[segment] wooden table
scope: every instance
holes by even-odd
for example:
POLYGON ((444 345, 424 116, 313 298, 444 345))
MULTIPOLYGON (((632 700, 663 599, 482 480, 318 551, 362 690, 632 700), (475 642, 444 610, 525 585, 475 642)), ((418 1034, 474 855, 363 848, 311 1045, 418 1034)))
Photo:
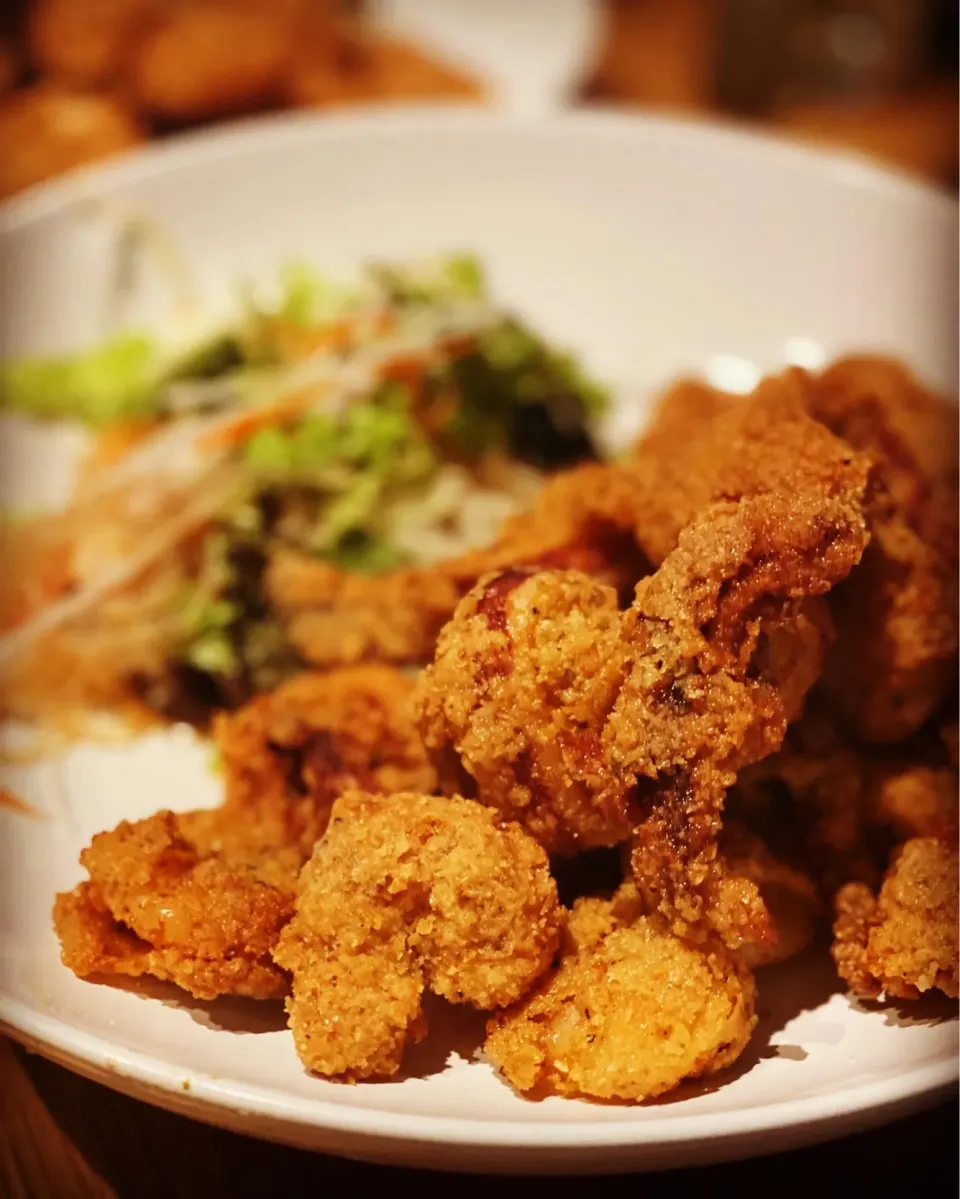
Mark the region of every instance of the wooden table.
MULTIPOLYGON (((321 1195, 331 1187, 357 1196, 379 1192, 420 1193, 432 1175, 363 1165, 261 1143, 183 1119, 118 1095, 0 1040, 0 1197, 11 1199, 216 1199, 220 1196, 321 1195)), ((813 1190, 814 1199, 841 1194, 847 1197, 893 1194, 909 1185, 910 1193, 958 1194, 958 1106, 956 1101, 882 1129, 814 1148, 747 1162, 657 1176, 653 1188, 689 1181, 692 1188, 707 1185, 706 1195, 778 1196, 813 1190)), ((464 1177, 450 1183, 460 1195, 488 1195, 492 1188, 509 1191, 557 1184, 464 1177)), ((641 1181, 635 1178, 597 1182, 608 1194, 634 1196, 641 1181)))

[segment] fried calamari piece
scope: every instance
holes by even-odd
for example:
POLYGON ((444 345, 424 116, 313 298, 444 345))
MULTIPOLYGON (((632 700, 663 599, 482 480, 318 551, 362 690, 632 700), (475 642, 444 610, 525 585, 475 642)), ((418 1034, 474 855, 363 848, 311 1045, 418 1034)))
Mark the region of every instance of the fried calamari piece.
POLYGON ((577 572, 513 570, 483 578, 463 601, 441 634, 434 663, 423 672, 417 685, 416 704, 420 730, 448 791, 466 790, 510 819, 519 821, 550 853, 567 854, 624 841, 631 831, 628 803, 631 781, 610 771, 603 761, 599 732, 616 698, 623 671, 616 591, 577 572))
POLYGON ((284 552, 272 558, 266 574, 266 592, 285 624, 290 641, 306 661, 318 666, 373 659, 404 663, 423 663, 431 658, 439 631, 452 615, 460 598, 483 576, 494 571, 530 565, 581 570, 628 593, 647 568, 637 550, 632 531, 641 510, 634 472, 626 467, 589 464, 556 476, 546 484, 532 509, 509 520, 493 545, 434 566, 407 568, 374 576, 345 572, 331 565, 284 552))
POLYGON ((0 106, 0 197, 6 197, 64 172, 142 144, 145 135, 137 120, 121 101, 99 93, 78 91, 47 84, 37 84, 13 93, 0 106))
POLYGON ((634 833, 633 870, 639 886, 685 937, 706 918, 738 914, 729 927, 714 926, 731 948, 765 939, 764 910, 760 902, 732 902, 720 894, 725 878, 716 850, 725 795, 740 769, 778 749, 800 697, 795 670, 809 683, 817 671, 784 643, 794 635, 821 660, 826 647, 826 628, 813 614, 811 601, 845 576, 857 562, 867 539, 862 507, 866 471, 850 469, 829 486, 808 491, 768 493, 708 508, 680 537, 677 547, 655 574, 639 583, 634 605, 624 616, 623 638, 628 648, 624 682, 603 734, 606 759, 618 774, 639 778, 641 819, 634 833), (772 653, 767 636, 772 627, 780 646, 772 653))
POLYGON ((517 1090, 538 1097, 549 1094, 637 1102, 671 1090, 684 1080, 711 1074, 731 1064, 744 1049, 755 1025, 755 984, 748 970, 720 945, 689 946, 665 930, 657 919, 640 915, 636 894, 629 884, 610 900, 584 898, 575 904, 565 932, 560 963, 524 1000, 490 1019, 484 1053, 517 1090))
POLYGON ((424 990, 485 1010, 506 1005, 520 998, 552 961, 563 917, 544 851, 516 825, 500 824, 495 813, 469 800, 408 794, 379 797, 353 792, 336 801, 327 832, 301 875, 295 916, 281 936, 273 957, 293 975, 293 996, 286 1002, 297 1051, 306 1067, 323 1075, 357 1079, 389 1076, 398 1071, 405 1046, 426 1032, 421 1000, 424 990))
POLYGON ((902 365, 883 358, 859 357, 838 361, 818 378, 807 400, 810 413, 856 449, 868 453, 876 462, 876 484, 867 508, 873 537, 859 569, 831 599, 839 634, 824 680, 834 703, 861 739, 879 742, 897 741, 917 730, 934 713, 957 674, 957 563, 958 513, 957 464, 957 406, 924 389, 902 365))
POLYGON ((850 883, 840 889, 835 900, 836 916, 832 952, 839 974, 859 997, 874 998, 884 992, 889 998, 912 999, 935 987, 951 997, 958 997, 958 857, 956 847, 938 838, 920 838, 907 841, 896 853, 877 896, 863 883, 850 883))
POLYGON ((98 834, 80 856, 90 880, 58 896, 53 914, 65 964, 82 978, 92 974, 149 975, 174 983, 201 1000, 228 994, 262 998, 280 997, 287 989, 287 979, 269 956, 282 927, 292 912, 295 869, 280 860, 248 865, 206 852, 186 836, 179 817, 169 811, 135 823, 123 822, 112 831, 98 834))
POLYGON ((749 398, 708 398, 703 390, 696 401, 697 418, 686 421, 690 391, 682 386, 664 397, 650 430, 637 442, 632 458, 636 477, 635 489, 642 496, 636 533, 640 547, 655 566, 675 548, 681 531, 709 504, 767 494, 818 496, 826 504, 851 491, 861 492, 870 463, 809 416, 808 406, 815 382, 804 372, 795 369, 764 379, 749 398), (688 436, 681 434, 685 423, 689 424, 688 436))
POLYGON ((413 789, 430 792, 436 780, 408 709, 413 682, 390 667, 372 665, 298 676, 271 693, 256 698, 234 713, 218 714, 213 728, 226 781, 226 800, 220 825, 226 846, 235 852, 245 846, 255 852, 295 846, 305 861, 325 829, 332 803, 344 791, 360 788, 379 794, 413 789))

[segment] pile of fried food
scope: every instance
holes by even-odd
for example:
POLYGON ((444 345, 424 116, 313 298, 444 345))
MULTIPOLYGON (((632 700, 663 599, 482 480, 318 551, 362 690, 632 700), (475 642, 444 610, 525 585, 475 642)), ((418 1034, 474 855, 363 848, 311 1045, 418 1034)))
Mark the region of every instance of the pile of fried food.
POLYGON ((427 1035, 424 992, 490 1012, 483 1054, 519 1092, 639 1102, 732 1064, 757 1024, 755 972, 804 950, 832 920, 835 967, 855 997, 912 1000, 933 989, 957 997, 957 411, 891 360, 847 358, 814 375, 793 368, 740 399, 685 381, 665 395, 647 432, 624 458, 557 473, 528 513, 511 519, 494 545, 451 563, 373 577, 332 575, 330 565, 290 560, 276 586, 300 621, 300 644, 316 667, 215 724, 226 797, 218 810, 159 814, 96 836, 81 858, 89 879, 56 900, 55 919, 65 963, 79 975, 156 975, 205 1000, 225 994, 284 999, 302 1062, 320 1075, 355 1081, 394 1075, 409 1044, 427 1035), (417 678, 400 668, 432 658, 417 678))
POLYGON ((286 108, 321 108, 360 103, 479 97, 478 84, 453 67, 430 59, 414 46, 375 30, 353 14, 357 6, 338 0, 29 0, 19 30, 0 45, 0 192, 4 197, 72 168, 138 146, 152 135, 237 115, 286 108))

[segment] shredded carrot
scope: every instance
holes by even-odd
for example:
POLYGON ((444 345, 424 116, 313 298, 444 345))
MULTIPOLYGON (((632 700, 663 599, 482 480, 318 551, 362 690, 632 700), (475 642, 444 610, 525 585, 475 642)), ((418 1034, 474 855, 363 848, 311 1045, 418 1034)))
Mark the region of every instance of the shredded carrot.
POLYGON ((232 421, 219 424, 199 438, 197 444, 201 450, 234 449, 262 429, 286 423, 300 417, 317 399, 317 389, 312 387, 293 394, 274 404, 238 414, 232 421))
POLYGON ((83 466, 84 475, 117 462, 154 432, 157 427, 157 422, 151 419, 134 419, 121 422, 108 427, 98 438, 94 447, 85 460, 83 466))
POLYGON ((6 788, 0 787, 0 808, 4 807, 19 813, 32 816, 37 815, 36 811, 28 804, 6 788))
MULTIPOLYGON (((308 357, 324 349, 340 349, 348 347, 354 338, 357 327, 363 319, 371 319, 366 313, 364 317, 350 316, 319 326, 306 328, 280 319, 273 319, 268 324, 266 331, 284 359, 297 360, 308 357)), ((371 323, 375 335, 384 336, 396 327, 396 315, 389 311, 384 311, 376 314, 371 323)))

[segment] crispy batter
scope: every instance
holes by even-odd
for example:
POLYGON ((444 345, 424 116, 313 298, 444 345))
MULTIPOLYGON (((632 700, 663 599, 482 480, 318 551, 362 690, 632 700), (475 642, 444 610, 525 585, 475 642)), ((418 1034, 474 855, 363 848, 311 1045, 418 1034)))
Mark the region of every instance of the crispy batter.
POLYGON ((830 599, 840 633, 827 667, 827 680, 835 703, 860 736, 873 741, 895 741, 918 729, 936 708, 956 674, 957 632, 957 408, 922 388, 903 366, 879 357, 842 359, 816 378, 798 370, 763 381, 748 402, 734 401, 691 383, 678 385, 664 397, 650 430, 638 442, 633 455, 649 492, 637 538, 651 562, 658 563, 672 549, 680 530, 704 503, 778 488, 810 487, 837 456, 822 433, 811 430, 812 419, 873 461, 875 468, 867 501, 872 540, 858 571, 830 599))
POLYGON ((217 715, 214 731, 226 780, 225 819, 220 822, 228 847, 247 846, 260 851, 295 845, 305 861, 325 828, 333 801, 344 791, 359 788, 378 793, 410 790, 431 791, 436 779, 407 708, 413 682, 390 667, 371 665, 298 676, 268 695, 258 697, 234 713, 217 715))
POLYGON ((958 822, 958 774, 935 737, 925 735, 888 749, 859 747, 845 732, 822 702, 816 702, 790 730, 782 750, 740 778, 737 801, 766 834, 775 820, 783 829, 789 824, 804 849, 806 863, 828 896, 850 879, 876 886, 892 846, 914 837, 954 837, 958 822))
POLYGON ((856 449, 869 453, 877 463, 877 484, 868 506, 873 538, 859 570, 831 599, 840 635, 827 667, 826 684, 838 709, 861 737, 871 741, 897 741, 918 729, 933 713, 957 675, 957 449, 957 406, 922 388, 904 367, 885 358, 842 359, 822 374, 807 400, 812 414, 856 449))
POLYGON ((656 897, 684 937, 707 919, 732 948, 771 938, 768 915, 752 881, 725 877, 716 850, 724 797, 738 770, 777 749, 821 663, 829 628, 817 609, 817 598, 854 566, 867 540, 862 505, 867 469, 847 454, 848 470, 809 492, 763 495, 706 509, 658 571, 638 584, 634 606, 619 618, 613 591, 576 573, 508 571, 482 580, 441 636, 436 663, 422 677, 416 694, 421 731, 449 787, 472 777, 480 800, 521 818, 550 851, 564 852, 621 841, 633 827, 635 874, 650 903, 656 897), (639 817, 629 805, 639 779, 639 817))
POLYGON ((38 84, 13 93, 0 106, 0 197, 6 197, 66 171, 139 145, 144 139, 144 133, 135 117, 122 102, 104 94, 79 91, 48 84, 38 84))
POLYGON ((113 831, 98 834, 80 857, 90 880, 57 897, 53 916, 64 963, 82 978, 92 974, 150 975, 173 982, 199 999, 212 999, 225 993, 266 999, 284 994, 288 982, 269 954, 292 910, 296 862, 277 860, 250 865, 212 854, 189 838, 179 817, 170 812, 162 812, 137 823, 122 822, 113 831))
MULTIPOLYGON (((813 939, 817 920, 821 913, 821 900, 815 881, 798 868, 776 858, 762 839, 734 822, 726 819, 720 843, 725 875, 730 878, 742 878, 756 886, 769 918, 774 935, 764 944, 747 944, 742 947, 741 959, 752 970, 784 961, 806 949, 813 939)), ((728 916, 722 923, 731 923, 728 916)))
POLYGON ((609 759, 618 771, 640 777, 643 818, 634 835, 633 867, 639 886, 662 896, 661 906, 686 936, 713 905, 717 914, 739 912, 741 918, 721 932, 730 946, 765 939, 761 905, 716 903, 723 873, 715 852, 725 794, 739 770, 778 748, 797 697, 796 679, 777 673, 798 660, 796 654, 763 650, 766 628, 773 621, 780 639, 789 636, 792 623, 808 648, 814 627, 807 597, 820 595, 855 566, 867 537, 861 507, 865 475, 852 471, 834 490, 769 494, 709 508, 680 538, 678 546, 657 572, 638 585, 636 602, 623 621, 630 654, 624 684, 603 735, 609 759))
POLYGON ((640 546, 651 562, 658 565, 676 546, 680 533, 708 504, 771 493, 819 496, 826 502, 853 489, 862 490, 869 461, 865 456, 850 453, 850 448, 809 417, 807 409, 814 383, 806 373, 796 369, 764 379, 750 397, 740 400, 705 400, 703 391, 696 402, 699 424, 687 422, 690 391, 682 387, 664 397, 651 430, 637 442, 632 459, 643 499, 636 533, 640 546))
POLYGON ((520 821, 550 853, 567 854, 623 841, 629 835, 628 781, 606 769, 599 734, 620 687, 623 657, 616 591, 579 573, 513 570, 483 578, 461 603, 439 638, 435 662, 421 676, 416 694, 419 726, 447 791, 468 790, 509 818, 520 821))
POLYGON ((277 554, 269 564, 265 583, 267 595, 285 620, 290 641, 306 661, 319 666, 373 659, 421 664, 431 658, 439 631, 452 615, 459 600, 485 573, 527 565, 579 569, 628 592, 646 570, 632 535, 641 502, 634 471, 626 467, 589 464, 558 475, 546 484, 532 509, 509 520, 495 544, 433 567, 407 568, 374 577, 340 571, 334 566, 286 553, 277 554))
POLYGON ((559 966, 517 1005, 490 1019, 484 1053, 516 1089, 537 1097, 549 1094, 638 1102, 669 1091, 685 1079, 711 1074, 731 1064, 742 1052, 755 1025, 753 976, 736 958, 718 945, 690 946, 663 929, 657 919, 639 915, 636 894, 629 885, 611 900, 585 899, 577 902, 570 916, 559 966))
POLYGON ((872 999, 885 992, 888 997, 913 999, 934 987, 953 997, 958 997, 958 857, 956 847, 938 838, 920 838, 907 841, 895 855, 877 897, 863 883, 850 883, 840 889, 835 899, 836 917, 832 952, 839 973, 856 995, 872 999))
POLYGON ((293 975, 293 994, 287 1005, 298 1054, 307 1067, 321 1074, 355 1079, 389 1076, 399 1069, 405 1044, 426 1032, 420 997, 426 988, 454 1002, 490 1009, 516 1001, 551 963, 563 917, 544 851, 515 824, 501 825, 495 813, 468 800, 408 794, 379 797, 353 792, 336 801, 328 830, 301 876, 296 912, 274 952, 275 960, 293 975))

